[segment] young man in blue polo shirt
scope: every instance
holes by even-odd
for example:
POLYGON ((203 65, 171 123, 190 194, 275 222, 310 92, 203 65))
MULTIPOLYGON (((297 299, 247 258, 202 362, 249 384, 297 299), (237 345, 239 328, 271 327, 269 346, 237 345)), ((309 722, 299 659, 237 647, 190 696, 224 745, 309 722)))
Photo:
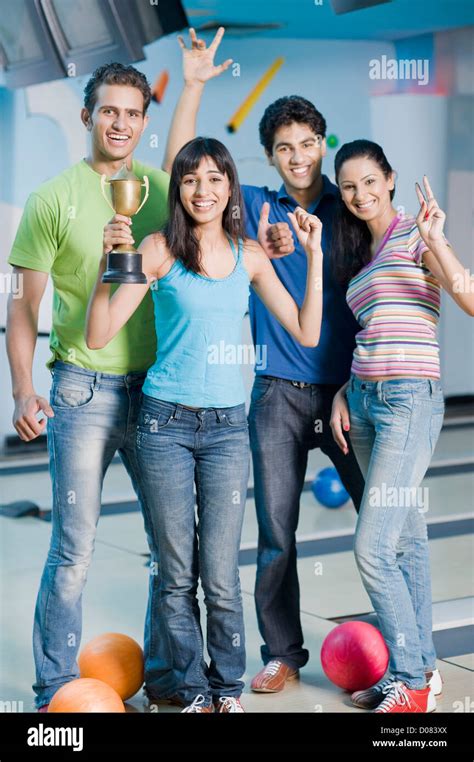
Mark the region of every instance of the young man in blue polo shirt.
MULTIPOLYGON (((298 522, 300 497, 303 488, 309 450, 319 447, 332 460, 358 511, 364 487, 364 481, 348 439, 348 452, 344 455, 334 440, 329 424, 333 397, 349 376, 356 332, 360 329, 345 301, 345 292, 334 279, 329 260, 331 221, 338 190, 321 171, 322 160, 326 152, 326 121, 313 105, 302 97, 292 96, 279 99, 267 108, 260 123, 260 138, 269 161, 281 176, 283 183, 278 191, 256 186, 242 185, 247 235, 263 243, 279 277, 298 304, 303 303, 307 265, 304 250, 293 238, 287 213, 299 205, 320 218, 323 224, 323 315, 320 341, 316 348, 302 348, 273 317, 252 290, 250 300, 250 317, 254 344, 266 350, 266 367, 257 368, 251 399, 249 423, 254 472, 255 498, 259 530, 257 573, 255 593, 259 629, 264 641, 261 651, 264 667, 253 680, 251 686, 257 692, 278 692, 307 663, 310 653, 304 648, 300 618, 295 536, 298 522)), ((187 113, 174 121, 173 142, 169 141, 163 167, 168 172, 179 149, 195 136, 197 105, 197 100, 184 104, 187 113)))
POLYGON ((264 667, 252 680, 251 689, 258 692, 276 692, 283 689, 287 680, 298 677, 298 670, 308 662, 309 652, 304 648, 301 624, 295 536, 309 450, 319 448, 331 459, 358 511, 364 487, 364 481, 348 439, 348 452, 345 456, 334 441, 329 424, 334 394, 349 376, 356 334, 360 327, 346 304, 344 291, 332 276, 329 254, 332 216, 338 190, 321 171, 322 160, 326 152, 326 121, 311 103, 302 97, 292 96, 278 99, 265 110, 259 126, 260 140, 270 163, 284 180, 279 190, 247 185, 242 186, 246 210, 246 233, 256 239, 262 205, 269 203, 268 237, 274 240, 275 254, 272 260, 278 276, 298 303, 303 301, 307 266, 303 249, 291 234, 287 214, 298 205, 319 217, 323 225, 323 317, 319 345, 314 348, 301 347, 273 317, 252 290, 249 307, 254 345, 266 347, 266 368, 257 368, 251 396, 249 422, 259 534, 255 597, 259 629, 264 641, 261 651, 264 667))

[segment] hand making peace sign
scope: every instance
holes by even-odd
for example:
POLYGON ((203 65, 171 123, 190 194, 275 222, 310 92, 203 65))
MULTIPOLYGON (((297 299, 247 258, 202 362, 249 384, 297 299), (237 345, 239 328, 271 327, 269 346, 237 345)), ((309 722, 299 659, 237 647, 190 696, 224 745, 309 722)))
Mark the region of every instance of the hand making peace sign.
POLYGON ((420 204, 420 210, 416 219, 416 222, 421 236, 428 247, 434 244, 444 240, 443 229, 446 215, 440 208, 434 196, 427 177, 424 174, 423 179, 427 200, 426 201, 419 183, 415 184, 416 191, 420 204))

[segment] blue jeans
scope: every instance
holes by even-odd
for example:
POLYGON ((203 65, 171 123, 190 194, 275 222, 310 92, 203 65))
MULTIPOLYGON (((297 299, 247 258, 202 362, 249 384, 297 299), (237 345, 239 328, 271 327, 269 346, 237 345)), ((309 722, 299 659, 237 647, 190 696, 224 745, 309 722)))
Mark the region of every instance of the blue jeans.
POLYGON ((352 375, 346 394, 350 413, 350 438, 366 482, 355 538, 355 557, 365 587, 378 618, 379 626, 390 652, 390 673, 413 690, 425 687, 425 672, 435 669, 436 656, 432 636, 431 587, 429 553, 425 514, 428 509, 428 488, 419 487, 428 468, 442 426, 444 411, 443 393, 439 381, 411 378, 376 382, 364 381, 352 375))
POLYGON ((255 598, 259 630, 265 644, 261 647, 261 656, 265 664, 272 659, 280 660, 290 667, 298 669, 307 663, 310 653, 304 648, 300 614, 300 597, 295 536, 299 518, 300 498, 303 489, 309 450, 319 448, 328 456, 336 468, 357 509, 360 504, 364 488, 364 480, 349 442, 349 454, 345 456, 334 441, 329 423, 333 398, 339 386, 315 384, 305 388, 296 387, 284 380, 257 375, 252 390, 249 416, 250 438, 254 469, 255 499, 259 531, 255 598))
POLYGON ((164 629, 165 644, 158 642, 152 647, 158 656, 164 646, 172 654, 173 684, 166 673, 156 689, 159 696, 175 694, 188 704, 200 693, 209 701, 222 696, 239 696, 243 688, 241 678, 245 670, 245 644, 243 612, 238 565, 238 558, 249 471, 248 429, 244 404, 228 408, 208 408, 194 411, 177 404, 159 400, 144 394, 137 429, 137 452, 140 469, 140 478, 158 557, 159 594, 157 604, 157 612, 164 629), (207 649, 210 659, 209 666, 205 661, 197 592, 200 577, 207 614, 207 649), (195 512, 194 485, 196 489, 197 516, 195 512))
MULTIPOLYGON (((99 519, 103 478, 114 456, 118 452, 128 472, 143 511, 143 500, 138 481, 138 469, 135 444, 137 419, 144 373, 131 373, 125 376, 99 373, 57 361, 52 368, 53 379, 50 400, 56 416, 48 420, 48 444, 53 497, 51 542, 38 593, 34 620, 33 645, 36 669, 35 700, 37 708, 49 702, 56 690, 65 683, 79 677, 77 658, 82 629, 82 594, 93 551, 97 524, 99 519)), ((153 630, 159 626, 154 614, 157 589, 156 576, 150 575, 148 606, 145 627, 145 658, 147 683, 153 685, 153 665, 150 661, 150 642, 158 639, 153 630)), ((145 519, 145 530, 150 539, 150 535, 145 519)))

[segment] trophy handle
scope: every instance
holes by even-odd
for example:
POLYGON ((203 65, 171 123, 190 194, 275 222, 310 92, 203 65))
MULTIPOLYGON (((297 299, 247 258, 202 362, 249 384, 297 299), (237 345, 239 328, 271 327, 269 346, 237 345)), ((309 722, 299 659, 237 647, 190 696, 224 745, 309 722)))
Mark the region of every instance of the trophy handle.
POLYGON ((145 187, 145 194, 143 199, 140 205, 135 213, 136 214, 140 211, 143 206, 148 198, 149 194, 149 181, 148 176, 145 175, 143 178, 143 184, 145 187))
POLYGON ((116 212, 114 208, 108 198, 105 192, 105 187, 107 180, 107 175, 103 174, 101 176, 101 191, 104 198, 114 213, 115 216, 116 212))

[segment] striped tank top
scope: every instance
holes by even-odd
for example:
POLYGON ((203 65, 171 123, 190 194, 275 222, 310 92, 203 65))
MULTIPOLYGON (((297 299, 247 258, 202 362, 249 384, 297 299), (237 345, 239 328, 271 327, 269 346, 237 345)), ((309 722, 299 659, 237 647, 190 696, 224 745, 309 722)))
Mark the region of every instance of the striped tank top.
POLYGON ((414 216, 395 217, 388 229, 374 257, 349 282, 345 299, 362 329, 357 335, 351 370, 354 374, 374 378, 382 376, 427 377, 436 379, 440 378, 439 349, 437 334, 440 305, 440 285, 422 261, 422 255, 429 249, 420 236, 414 216))
POLYGON ((243 264, 243 241, 239 238, 237 254, 233 241, 229 238, 235 261, 234 270, 226 278, 214 279, 189 271, 179 260, 175 261, 167 274, 151 285, 155 316, 155 325, 158 345, 155 363, 149 368, 143 387, 144 393, 155 398, 194 407, 232 407, 245 402, 245 390, 240 368, 242 353, 242 330, 243 318, 247 310, 250 284, 248 275, 243 264))

